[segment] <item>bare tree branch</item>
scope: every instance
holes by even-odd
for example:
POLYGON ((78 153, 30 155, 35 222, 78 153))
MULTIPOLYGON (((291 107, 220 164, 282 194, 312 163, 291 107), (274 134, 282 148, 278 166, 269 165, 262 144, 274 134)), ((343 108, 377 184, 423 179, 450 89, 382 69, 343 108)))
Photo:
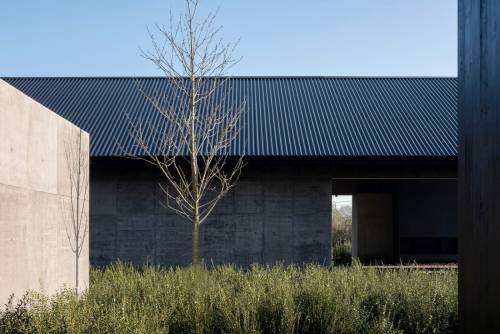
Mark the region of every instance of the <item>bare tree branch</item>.
POLYGON ((82 137, 84 133, 79 128, 76 134, 69 130, 64 134, 64 157, 67 170, 69 185, 69 200, 60 202, 60 209, 65 227, 66 235, 71 249, 75 257, 75 288, 77 296, 79 291, 79 259, 82 253, 88 233, 88 216, 87 212, 88 208, 89 174, 89 153, 88 148, 82 137))
POLYGON ((141 50, 142 56, 153 63, 164 75, 168 83, 166 90, 156 92, 146 89, 137 81, 137 88, 158 114, 161 121, 155 124, 147 123, 140 119, 129 119, 129 134, 133 139, 139 154, 129 154, 135 158, 142 160, 158 167, 167 186, 159 185, 165 196, 164 205, 192 223, 193 238, 192 247, 192 264, 200 264, 199 247, 199 227, 211 214, 219 201, 235 186, 243 167, 243 157, 237 157, 235 162, 228 159, 232 143, 240 136, 241 116, 245 108, 245 103, 234 104, 229 97, 232 91, 226 76, 229 69, 240 61, 232 56, 237 44, 225 43, 219 38, 221 27, 215 24, 218 11, 211 12, 200 20, 197 15, 199 10, 200 0, 185 0, 186 10, 176 21, 170 14, 170 23, 167 27, 156 25, 156 35, 148 30, 153 48, 149 51, 141 50))

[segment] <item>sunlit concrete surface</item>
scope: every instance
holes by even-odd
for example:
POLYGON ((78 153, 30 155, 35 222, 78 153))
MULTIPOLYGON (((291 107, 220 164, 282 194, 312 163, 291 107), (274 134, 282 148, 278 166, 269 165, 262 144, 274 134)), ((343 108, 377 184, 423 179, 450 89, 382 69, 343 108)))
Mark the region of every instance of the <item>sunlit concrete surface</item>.
MULTIPOLYGON (((75 259, 68 240, 65 227, 64 212, 68 207, 64 202, 69 200, 70 184, 64 153, 64 143, 67 136, 78 134, 80 130, 75 126, 12 87, 4 81, 0 80, 0 304, 3 305, 11 294, 19 296, 30 290, 53 293, 64 287, 70 288, 75 286, 75 259)), ((79 275, 80 287, 88 286, 88 237, 79 261, 80 265, 79 275)), ((88 133, 83 133, 83 145, 88 147, 89 139, 88 133)), ((88 200, 85 209, 88 211, 88 200)))

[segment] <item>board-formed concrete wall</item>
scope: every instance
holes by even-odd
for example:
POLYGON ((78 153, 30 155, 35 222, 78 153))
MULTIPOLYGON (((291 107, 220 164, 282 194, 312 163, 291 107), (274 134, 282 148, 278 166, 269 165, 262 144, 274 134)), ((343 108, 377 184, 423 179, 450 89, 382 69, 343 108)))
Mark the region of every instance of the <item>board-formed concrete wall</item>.
MULTIPOLYGON (((248 265, 254 263, 273 263, 278 262, 293 263, 315 262, 326 265, 330 264, 331 241, 331 180, 297 166, 276 165, 258 166, 254 164, 246 167, 245 172, 235 189, 225 197, 208 220, 202 225, 201 248, 205 263, 234 263, 240 265, 248 265)), ((106 265, 119 259, 139 264, 147 262, 164 265, 188 265, 191 261, 191 230, 190 223, 162 206, 159 201, 162 195, 157 178, 152 171, 141 168, 126 169, 131 160, 125 160, 107 170, 103 167, 92 166, 91 193, 91 227, 90 252, 92 265, 106 265)))
MULTIPOLYGON (((75 287, 75 263, 65 229, 63 208, 68 208, 63 203, 69 199, 70 185, 64 153, 65 137, 80 133, 79 129, 0 79, 0 304, 4 304, 12 292, 17 296, 24 294, 26 290, 36 290, 51 294, 64 287, 75 287)), ((80 259, 80 287, 88 286, 88 237, 80 259)), ((83 143, 88 146, 88 134, 83 133, 83 143)))

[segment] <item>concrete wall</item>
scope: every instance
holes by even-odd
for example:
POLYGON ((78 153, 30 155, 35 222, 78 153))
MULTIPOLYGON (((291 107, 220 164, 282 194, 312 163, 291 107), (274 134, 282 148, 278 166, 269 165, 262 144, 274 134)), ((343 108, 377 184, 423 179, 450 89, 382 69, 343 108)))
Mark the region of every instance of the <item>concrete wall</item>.
MULTIPOLYGON (((250 161, 236 189, 223 200, 202 228, 202 253, 207 263, 234 263, 245 265, 252 263, 297 262, 312 262, 329 263, 331 244, 331 167, 327 164, 274 162, 268 164, 255 159, 250 161)), ((128 159, 103 161, 95 158, 92 165, 91 228, 91 262, 96 265, 107 265, 119 259, 139 264, 148 262, 166 265, 188 265, 191 260, 191 229, 189 223, 160 204, 163 195, 158 185, 159 176, 156 170, 128 159)), ((456 183, 452 180, 353 180, 343 187, 355 193, 354 200, 353 248, 355 255, 367 260, 393 261, 398 255, 398 237, 408 238, 453 238, 456 234, 456 183)), ((422 254, 403 254, 406 260, 453 260, 456 255, 422 254)))
POLYGON ((388 262, 393 260, 394 250, 393 242, 394 238, 393 195, 390 193, 357 193, 353 197, 352 256, 358 258, 362 261, 366 262, 372 260, 388 262))
MULTIPOLYGON (((69 181, 64 154, 63 142, 66 136, 78 133, 79 129, 7 84, 0 79, 0 304, 4 304, 10 294, 22 295, 27 289, 31 289, 51 293, 63 287, 73 287, 75 283, 75 271, 74 258, 68 242, 63 219, 64 214, 61 203, 69 199, 69 181)), ((88 241, 84 246, 80 264, 80 285, 88 285, 88 241)), ((88 135, 84 133, 84 141, 88 146, 88 135)))
MULTIPOLYGON (((234 263, 247 266, 252 263, 299 262, 316 262, 329 265, 331 248, 331 180, 312 170, 308 171, 300 166, 280 165, 263 165, 249 164, 235 190, 225 197, 210 218, 202 225, 201 240, 202 254, 206 263, 234 263)), ((154 171, 141 166, 130 168, 130 159, 111 166, 92 166, 91 195, 91 263, 97 265, 106 265, 119 259, 139 264, 147 262, 165 265, 188 265, 191 260, 191 230, 189 222, 160 205, 162 193, 157 183, 159 179, 154 171)))

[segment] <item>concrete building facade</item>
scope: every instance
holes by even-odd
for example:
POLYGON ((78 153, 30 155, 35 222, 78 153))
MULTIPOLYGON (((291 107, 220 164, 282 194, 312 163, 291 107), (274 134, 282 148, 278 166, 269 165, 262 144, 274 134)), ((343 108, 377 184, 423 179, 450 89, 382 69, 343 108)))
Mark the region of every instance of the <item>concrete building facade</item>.
MULTIPOLYGON (((10 295, 21 296, 28 290, 35 290, 51 294, 63 288, 71 288, 75 286, 75 262, 65 230, 64 211, 70 195, 70 184, 64 156, 64 142, 66 137, 80 133, 80 129, 0 79, 0 304, 4 304, 10 295)), ((81 255, 79 279, 81 287, 88 286, 89 251, 87 238, 81 255)), ((89 138, 87 133, 83 133, 83 145, 88 146, 89 138)))
MULTIPOLYGON (((201 249, 203 260, 209 264, 232 263, 247 265, 254 263, 316 263, 328 265, 331 261, 332 213, 332 195, 353 195, 353 255, 364 262, 377 261, 392 263, 401 261, 446 262, 457 260, 457 208, 455 171, 453 162, 431 162, 425 165, 405 164, 398 172, 390 171, 393 179, 385 179, 373 174, 373 170, 364 172, 370 179, 353 179, 347 171, 360 172, 356 163, 332 162, 328 159, 305 162, 300 159, 261 160, 247 159, 248 164, 236 188, 224 198, 206 223, 202 224, 201 249)), ((100 266, 107 265, 119 259, 137 264, 150 263, 166 265, 188 265, 191 260, 191 228, 189 222, 163 206, 164 196, 160 187, 161 177, 153 167, 123 159, 102 159, 95 159, 91 170, 92 178, 90 255, 92 264, 100 266)), ((391 164, 384 164, 382 171, 388 169, 391 164)))
MULTIPOLYGON (((297 263, 314 262, 324 264, 330 264, 331 238, 331 180, 302 164, 249 163, 237 185, 219 204, 208 220, 202 225, 201 238, 201 248, 202 256, 207 264, 233 263, 248 265, 255 263, 297 263)), ((96 265, 107 265, 119 259, 137 264, 149 262, 166 265, 188 265, 191 261, 191 227, 189 222, 163 206, 163 193, 158 184, 162 181, 156 170, 141 164, 133 164, 129 161, 118 160, 110 163, 97 162, 92 166, 91 229, 91 262, 96 265)))
MULTIPOLYGON (((456 258, 456 188, 457 112, 456 108, 457 82, 452 78, 347 78, 325 77, 234 77, 225 82, 232 85, 231 101, 236 102, 244 98, 248 109, 243 118, 239 137, 228 150, 229 157, 244 155, 247 164, 237 187, 229 193, 202 227, 202 254, 206 263, 295 263, 314 262, 329 265, 331 254, 331 196, 337 194, 354 195, 354 253, 364 260, 398 261, 402 259, 429 261, 448 261, 456 258)), ((164 265, 187 265, 191 260, 190 224, 164 208, 158 184, 161 179, 156 170, 125 157, 124 151, 142 155, 129 136, 130 119, 136 117, 146 121, 157 122, 157 112, 137 89, 136 80, 151 94, 170 90, 167 78, 8 78, 9 82, 30 96, 88 131, 92 135, 91 152, 90 256, 94 265, 105 265, 120 260, 141 264, 147 262, 164 265), (46 94, 55 90, 59 94, 46 94)))

